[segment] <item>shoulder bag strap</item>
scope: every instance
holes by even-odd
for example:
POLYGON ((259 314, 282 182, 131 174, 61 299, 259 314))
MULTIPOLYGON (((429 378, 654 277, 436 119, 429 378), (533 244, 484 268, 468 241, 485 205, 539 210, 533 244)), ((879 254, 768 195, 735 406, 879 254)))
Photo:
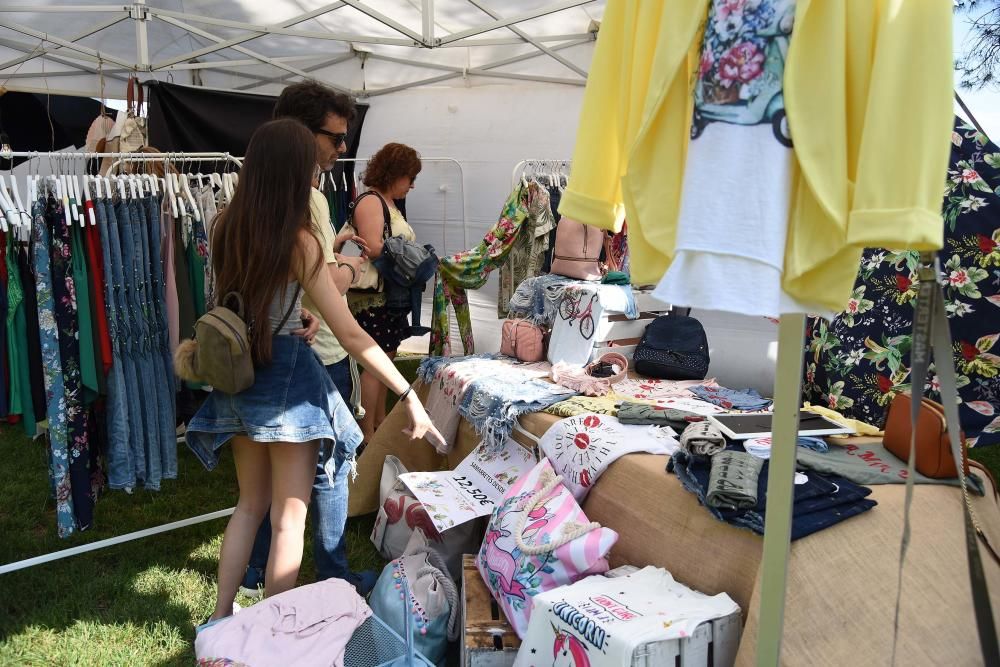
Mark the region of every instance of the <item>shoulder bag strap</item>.
POLYGON ((388 206, 384 199, 375 191, 370 190, 358 196, 351 206, 351 219, 350 223, 357 231, 357 227, 353 224, 353 216, 356 209, 357 205, 365 196, 372 195, 377 197, 382 205, 383 213, 383 241, 387 240, 391 235, 391 218, 388 206))
POLYGON ((276 335, 280 331, 290 318, 295 307, 299 295, 301 291, 301 284, 297 283, 293 297, 289 306, 282 319, 273 332, 272 335, 276 335))
MULTIPOLYGON (((923 394, 923 386, 928 373, 932 348, 941 388, 941 402, 945 412, 947 432, 961 487, 963 506, 967 556, 974 609, 981 650, 985 665, 1000 665, 1000 650, 977 536, 985 537, 976 519, 970 503, 963 463, 963 447, 959 435, 958 397, 951 339, 942 290, 938 284, 939 264, 935 254, 925 252, 921 257, 919 290, 915 310, 911 355, 912 363, 911 372, 912 392, 916 393, 915 399, 923 394)), ((901 542, 894 627, 892 665, 894 664, 898 634, 903 565, 910 539, 910 513, 914 481, 917 422, 922 401, 914 399, 911 403, 911 439, 904 507, 904 522, 901 542)))

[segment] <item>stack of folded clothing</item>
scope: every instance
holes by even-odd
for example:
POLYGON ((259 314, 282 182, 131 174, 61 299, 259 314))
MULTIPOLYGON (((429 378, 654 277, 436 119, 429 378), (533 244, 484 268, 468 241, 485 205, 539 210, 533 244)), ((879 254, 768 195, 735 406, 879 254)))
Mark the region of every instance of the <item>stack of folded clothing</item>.
MULTIPOLYGON (((711 457, 698 455, 683 448, 674 453, 667 467, 674 472, 687 490, 697 495, 701 503, 719 520, 763 534, 765 517, 769 462, 747 454, 740 446, 731 446, 726 450, 711 457)), ((838 476, 810 472, 798 475, 794 491, 792 529, 792 540, 801 538, 869 510, 878 503, 867 498, 872 490, 838 476)))

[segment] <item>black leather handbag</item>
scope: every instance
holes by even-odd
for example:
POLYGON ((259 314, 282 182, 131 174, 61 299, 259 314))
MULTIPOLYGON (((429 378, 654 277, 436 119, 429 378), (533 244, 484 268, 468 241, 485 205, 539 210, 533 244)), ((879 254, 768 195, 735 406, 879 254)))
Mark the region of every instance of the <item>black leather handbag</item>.
POLYGON ((678 315, 665 315, 656 318, 648 325, 633 354, 633 367, 639 373, 645 376, 673 380, 700 380, 707 376, 710 358, 707 337, 704 329, 700 322, 693 317, 678 315))

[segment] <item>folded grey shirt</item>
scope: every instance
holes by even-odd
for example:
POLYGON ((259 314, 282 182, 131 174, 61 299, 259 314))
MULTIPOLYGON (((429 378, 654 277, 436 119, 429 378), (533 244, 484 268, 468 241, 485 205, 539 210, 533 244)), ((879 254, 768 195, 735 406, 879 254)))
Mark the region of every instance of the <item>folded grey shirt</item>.
POLYGON ((763 460, 741 451, 727 450, 713 455, 706 498, 707 505, 720 509, 733 510, 750 509, 757 505, 758 478, 763 465, 763 460))
MULTIPOLYGON (((871 444, 850 444, 844 445, 832 444, 827 453, 820 453, 797 447, 797 462, 800 467, 807 468, 816 472, 840 476, 861 485, 902 484, 906 482, 907 462, 900 459, 890 452, 880 443, 871 444)), ((942 479, 929 478, 914 471, 914 482, 918 484, 940 484, 956 486, 960 485, 958 478, 942 479)), ((984 492, 982 480, 972 472, 967 477, 969 489, 981 496, 984 492)))

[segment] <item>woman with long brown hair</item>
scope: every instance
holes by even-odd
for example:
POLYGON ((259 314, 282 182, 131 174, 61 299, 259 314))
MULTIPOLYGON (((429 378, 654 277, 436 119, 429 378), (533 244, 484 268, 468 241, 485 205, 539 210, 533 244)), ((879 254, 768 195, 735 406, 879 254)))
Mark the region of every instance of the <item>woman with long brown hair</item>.
MULTIPOLYGON (((374 376, 404 395, 411 426, 405 432, 412 437, 441 438, 421 404, 393 363, 352 317, 323 262, 323 254, 310 222, 310 187, 317 167, 314 135, 297 121, 286 119, 263 124, 252 136, 234 199, 215 222, 211 247, 218 294, 239 293, 251 334, 251 348, 255 369, 254 386, 234 396, 214 391, 187 427, 187 443, 209 469, 218 464, 218 449, 231 440, 239 485, 239 499, 225 532, 220 556, 218 597, 211 621, 230 615, 258 527, 270 506, 272 541, 265 578, 265 594, 273 595, 294 587, 302 558, 304 525, 321 439, 331 441, 323 451, 334 452, 333 441, 346 442, 351 453, 362 440, 361 433, 324 367, 303 338, 291 335, 302 323, 286 314, 299 312, 302 292, 308 294, 344 348, 374 376)), ((333 458, 325 463, 331 480, 335 474, 333 458)), ((184 359, 178 359, 178 370, 185 369, 184 359)))

